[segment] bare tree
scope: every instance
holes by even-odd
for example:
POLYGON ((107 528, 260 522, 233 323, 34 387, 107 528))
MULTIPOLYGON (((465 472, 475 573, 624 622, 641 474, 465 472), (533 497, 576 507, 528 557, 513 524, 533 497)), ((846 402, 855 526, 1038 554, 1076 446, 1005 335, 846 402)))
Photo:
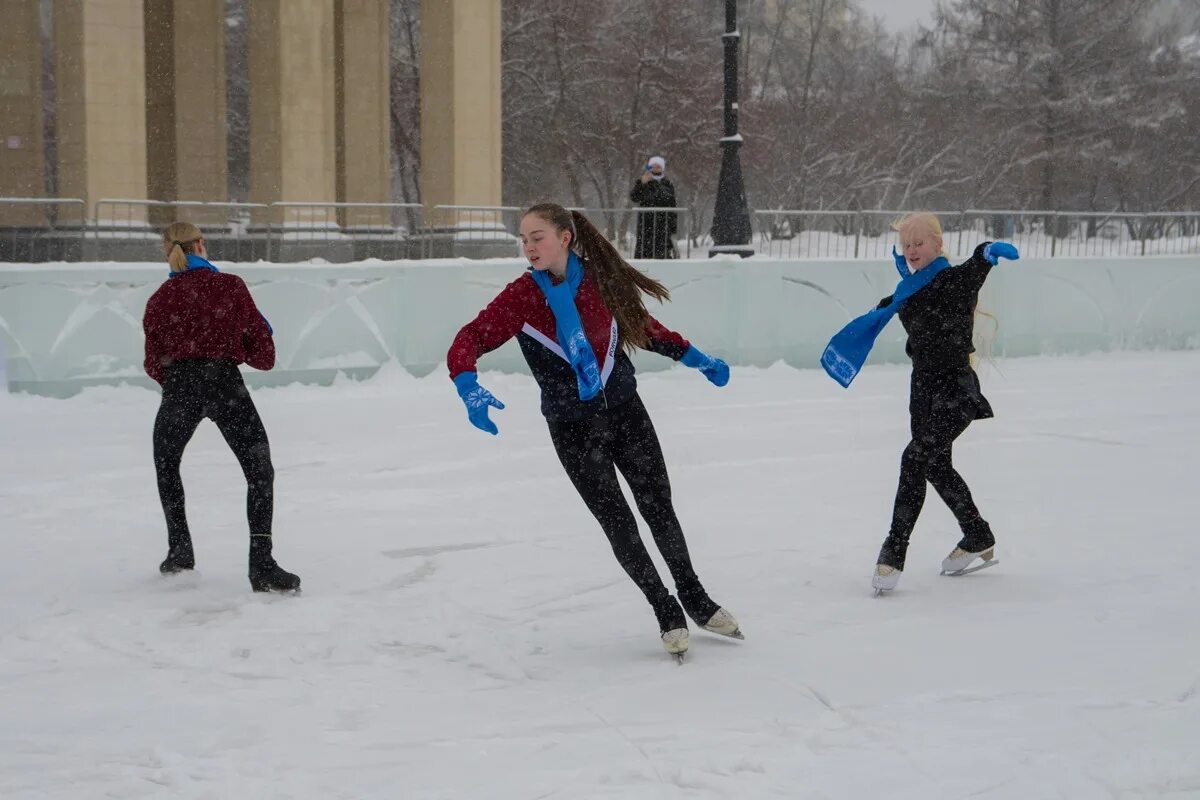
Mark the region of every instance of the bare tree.
POLYGON ((977 101, 968 110, 988 139, 999 127, 1020 132, 1025 143, 1016 161, 1023 175, 1014 182, 1014 202, 1049 209, 1074 207, 1098 201, 1104 194, 1092 173, 1116 157, 1121 129, 1129 115, 1157 112, 1140 107, 1138 96, 1146 61, 1139 23, 1155 0, 959 0, 939 8, 936 22, 963 71, 954 74, 954 80, 978 82, 977 101))

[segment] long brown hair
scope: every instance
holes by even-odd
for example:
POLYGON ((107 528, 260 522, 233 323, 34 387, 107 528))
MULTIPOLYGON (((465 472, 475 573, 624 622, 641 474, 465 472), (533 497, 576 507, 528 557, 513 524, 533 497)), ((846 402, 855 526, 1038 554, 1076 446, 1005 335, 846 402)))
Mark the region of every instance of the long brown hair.
POLYGON ((163 231, 163 242, 169 264, 173 272, 185 272, 187 269, 186 254, 193 252, 195 243, 203 238, 200 229, 193 224, 185 222, 174 222, 163 231))
POLYGON ((557 232, 568 231, 572 234, 570 245, 596 278, 604 303, 617 321, 621 346, 629 352, 646 347, 649 341, 646 329, 649 313, 645 306, 644 295, 649 295, 662 302, 670 299, 669 290, 660 282, 646 275, 625 261, 607 238, 580 212, 567 210, 558 204, 540 203, 530 207, 524 215, 534 214, 554 226, 557 232))

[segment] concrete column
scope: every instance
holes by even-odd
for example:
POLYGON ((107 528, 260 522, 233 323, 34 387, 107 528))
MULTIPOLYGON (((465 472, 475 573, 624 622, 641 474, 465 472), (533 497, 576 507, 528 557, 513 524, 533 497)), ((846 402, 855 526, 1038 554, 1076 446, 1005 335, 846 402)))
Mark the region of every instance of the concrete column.
MULTIPOLYGON (((389 3, 385 0, 335 0, 336 126, 337 200, 344 202, 389 202, 391 198, 390 165, 390 112, 389 3)), ((372 226, 392 227, 391 213, 385 210, 349 209, 339 217, 343 227, 372 226)))
MULTIPOLYGON (((501 201, 501 83, 500 78, 501 4, 495 0, 422 0, 421 41, 421 201, 428 207, 440 204, 498 206, 501 201)), ((434 224, 448 224, 434 219, 434 224)))
MULTIPOLYGON (((334 0, 255 0, 247 5, 250 29, 249 70, 250 74, 251 198, 253 202, 301 201, 330 202, 336 199, 336 151, 334 76, 334 0)), ((290 225, 336 225, 336 218, 329 209, 290 209, 275 221, 290 225)))
MULTIPOLYGON (((5 22, 0 28, 0 197, 42 197, 45 193, 42 126, 43 122, 41 67, 42 55, 38 4, 27 0, 0 0, 0 18, 5 22)), ((46 206, 20 206, 0 204, 0 226, 45 224, 46 206)))
MULTIPOLYGON (((224 46, 225 0, 155 0, 145 3, 146 55, 146 118, 149 192, 152 199, 222 201, 228 200, 225 57, 224 46)), ((180 212, 178 217, 199 223, 225 223, 226 212, 190 209, 180 212)), ((171 212, 158 223, 173 220, 176 214, 171 212)))
MULTIPOLYGON (((143 0, 56 0, 53 7, 56 62, 58 179, 60 195, 86 199, 90 215, 97 200, 107 197, 142 199, 147 198, 146 115, 143 0)), ((108 207, 100 210, 101 222, 137 223, 146 221, 144 210, 136 206, 108 207)))

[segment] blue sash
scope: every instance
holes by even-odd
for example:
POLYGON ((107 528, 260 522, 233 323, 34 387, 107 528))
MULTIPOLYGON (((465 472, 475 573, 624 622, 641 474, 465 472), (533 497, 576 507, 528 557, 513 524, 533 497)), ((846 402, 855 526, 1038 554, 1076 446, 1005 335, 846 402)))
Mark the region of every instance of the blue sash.
POLYGON ((580 317, 574 299, 583 278, 583 268, 579 258, 572 250, 569 254, 566 279, 555 286, 546 271, 534 270, 530 275, 545 295, 555 318, 557 339, 577 378, 579 398, 586 401, 595 397, 603 388, 599 367, 593 351, 583 331, 580 317))
POLYGON ((943 270, 951 266, 945 257, 939 257, 924 268, 902 278, 888 306, 873 309, 851 321, 832 338, 821 356, 821 363, 826 372, 843 387, 848 388, 862 367, 878 335, 906 301, 930 283, 943 270))

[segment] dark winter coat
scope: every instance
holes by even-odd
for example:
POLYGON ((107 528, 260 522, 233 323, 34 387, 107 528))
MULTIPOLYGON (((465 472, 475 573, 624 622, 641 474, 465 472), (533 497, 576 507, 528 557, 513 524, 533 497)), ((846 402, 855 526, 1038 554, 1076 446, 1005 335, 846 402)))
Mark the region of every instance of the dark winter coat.
MULTIPOLYGON (((938 413, 942 406, 961 407, 964 403, 974 408, 974 420, 993 417, 991 406, 981 392, 978 378, 970 364, 970 354, 974 352, 972 339, 978 294, 992 266, 982 255, 986 242, 979 245, 969 260, 957 266, 943 270, 928 286, 910 298, 901 308, 898 315, 908 335, 906 350, 913 364, 910 410, 913 416, 927 418, 938 413)), ((892 297, 880 301, 880 308, 890 304, 892 297)))
POLYGON ((244 281, 236 275, 204 269, 189 269, 168 279, 148 300, 143 319, 145 338, 145 370, 156 382, 163 383, 165 368, 176 361, 188 359, 215 359, 244 363, 261 370, 269 370, 274 366, 276 354, 270 327, 256 306, 244 281))
MULTIPOLYGON (((661 259, 677 257, 674 244, 674 238, 677 231, 677 212, 637 212, 636 244, 633 257, 661 259)), ((670 180, 664 177, 660 180, 638 181, 630 192, 630 200, 643 208, 671 208, 677 206, 675 190, 670 180)))
MULTIPOLYGON (((585 402, 579 398, 577 377, 557 338, 555 317, 543 293, 528 273, 511 282, 474 320, 463 327, 455 337, 446 357, 451 379, 464 372, 475 372, 478 357, 499 347, 514 336, 540 388, 542 413, 550 422, 570 422, 590 417, 608 408, 618 406, 632 399, 637 389, 633 363, 622 349, 616 320, 605 304, 595 279, 586 269, 575 299, 583 331, 597 359, 603 385, 602 393, 585 402)), ((650 316, 645 327, 650 341, 647 349, 675 360, 681 359, 690 346, 688 341, 650 316)))

